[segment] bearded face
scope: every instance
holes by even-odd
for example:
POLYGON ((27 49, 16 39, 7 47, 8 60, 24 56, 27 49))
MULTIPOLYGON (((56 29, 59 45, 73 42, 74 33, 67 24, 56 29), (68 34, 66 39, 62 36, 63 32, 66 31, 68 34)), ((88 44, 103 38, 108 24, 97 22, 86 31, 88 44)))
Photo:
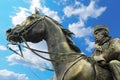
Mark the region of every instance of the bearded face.
POLYGON ((98 44, 99 43, 105 40, 106 38, 107 36, 108 38, 108 32, 106 30, 102 29, 99 29, 95 31, 94 34, 95 40, 98 44))

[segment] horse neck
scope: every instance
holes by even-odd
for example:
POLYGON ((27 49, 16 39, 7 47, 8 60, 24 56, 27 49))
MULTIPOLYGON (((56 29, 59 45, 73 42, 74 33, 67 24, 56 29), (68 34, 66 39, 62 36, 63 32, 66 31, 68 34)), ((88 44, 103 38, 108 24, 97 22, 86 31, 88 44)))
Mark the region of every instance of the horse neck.
POLYGON ((46 20, 46 24, 44 25, 48 26, 45 28, 47 28, 46 33, 46 40, 48 47, 49 52, 53 52, 57 53, 55 52, 60 53, 64 53, 68 54, 75 51, 71 50, 71 49, 67 41, 66 42, 66 38, 60 27, 59 28, 60 25, 55 24, 51 19, 47 18, 46 20))
POLYGON ((54 60, 55 60, 59 61, 56 63, 52 62, 54 67, 55 72, 57 77, 59 77, 60 73, 62 76, 62 74, 66 69, 70 63, 71 62, 73 62, 69 60, 73 60, 74 59, 72 58, 77 59, 75 58, 79 56, 68 56, 66 57, 68 58, 64 58, 67 56, 61 56, 60 55, 61 53, 68 54, 73 53, 78 54, 78 53, 71 49, 62 30, 60 27, 60 25, 56 24, 55 23, 50 20, 52 19, 47 18, 45 21, 46 30, 45 33, 46 31, 45 39, 47 43, 48 47, 48 51, 52 53, 56 53, 58 55, 52 54, 50 54, 50 58, 54 60), (61 59, 65 59, 66 60, 63 62, 61 62, 61 59))

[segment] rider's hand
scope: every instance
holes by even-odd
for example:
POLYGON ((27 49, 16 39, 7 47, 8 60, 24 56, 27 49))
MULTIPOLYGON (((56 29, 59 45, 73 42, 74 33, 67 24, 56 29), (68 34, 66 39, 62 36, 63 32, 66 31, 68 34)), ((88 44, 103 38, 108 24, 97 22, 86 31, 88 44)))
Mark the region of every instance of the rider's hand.
POLYGON ((100 56, 95 56, 93 57, 96 63, 98 63, 98 65, 103 66, 107 65, 106 64, 106 62, 104 58, 100 56))

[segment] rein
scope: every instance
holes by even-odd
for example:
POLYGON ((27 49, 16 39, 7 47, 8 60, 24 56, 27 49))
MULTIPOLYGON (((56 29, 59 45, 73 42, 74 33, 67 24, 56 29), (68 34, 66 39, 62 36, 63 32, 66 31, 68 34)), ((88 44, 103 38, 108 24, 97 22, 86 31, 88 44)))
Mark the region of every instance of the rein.
POLYGON ((17 43, 10 43, 7 45, 8 48, 9 49, 15 53, 22 57, 24 57, 22 51, 21 47, 23 47, 30 50, 32 52, 36 55, 42 58, 42 59, 46 59, 44 60, 55 62, 64 61, 67 59, 61 60, 49 59, 44 57, 37 53, 38 52, 49 54, 59 55, 58 54, 61 56, 68 56, 72 55, 70 56, 74 55, 78 55, 80 54, 68 53, 70 54, 60 53, 50 52, 42 51, 30 48, 30 46, 26 43, 28 42, 24 39, 23 35, 27 33, 28 31, 29 33, 29 30, 33 28, 38 22, 39 24, 39 21, 44 20, 44 18, 47 16, 43 16, 39 18, 34 20, 31 24, 28 25, 24 28, 18 32, 16 32, 18 37, 19 35, 21 39, 24 43, 25 41, 26 46, 20 44, 21 42, 20 40, 19 44, 17 43), (8 46, 10 44, 12 44, 17 45, 20 51, 20 54, 18 53, 14 50, 8 46))
MULTIPOLYGON (((27 43, 23 36, 21 36, 21 38, 25 43, 26 46, 20 44, 22 43, 17 44, 19 43, 17 43, 13 45, 17 45, 20 51, 20 54, 11 48, 10 49, 9 44, 13 44, 12 43, 8 43, 7 46, 7 48, 15 53, 20 56, 24 58, 24 56, 22 52, 22 48, 20 47, 23 47, 30 50, 32 52, 36 55, 43 59, 47 60, 48 61, 57 62, 62 61, 64 60, 60 60, 50 59, 46 58, 37 53, 38 52, 44 53, 47 54, 51 54, 58 55, 58 54, 61 56, 71 56, 78 55, 82 56, 79 54, 70 53, 68 54, 62 53, 60 54, 61 53, 50 52, 39 50, 31 48, 30 47, 27 43)), ((65 60, 66 60, 66 59, 65 58, 65 60)))
POLYGON ((7 48, 16 54, 20 56, 27 62, 29 62, 35 65, 40 68, 50 71, 55 71, 52 69, 46 68, 42 66, 38 66, 38 65, 25 58, 24 57, 23 53, 22 52, 21 46, 26 48, 29 49, 27 47, 20 44, 16 44, 18 47, 20 51, 20 53, 19 53, 11 48, 12 47, 8 47, 10 46, 8 45, 13 43, 8 43, 7 46, 7 48))
MULTIPOLYGON (((44 54, 49 54, 58 55, 58 53, 60 57, 63 56, 72 56, 77 55, 77 56, 74 60, 70 66, 68 66, 68 68, 64 71, 61 79, 64 80, 64 78, 67 73, 70 69, 71 68, 75 65, 73 64, 75 64, 82 59, 86 57, 85 56, 84 54, 82 55, 73 53, 69 53, 67 54, 63 53, 49 52, 39 50, 31 48, 27 43, 27 42, 23 36, 25 34, 28 32, 29 32, 29 30, 33 28, 35 24, 36 26, 37 22, 38 24, 40 20, 41 22, 42 18, 43 20, 45 16, 42 17, 35 20, 30 24, 26 26, 26 27, 19 31, 18 35, 19 35, 21 39, 25 44, 27 46, 21 45, 21 42, 17 43, 16 43, 13 45, 17 45, 20 51, 20 53, 19 53, 11 48, 10 46, 9 48, 9 44, 13 44, 13 43, 12 42, 7 44, 7 48, 15 53, 25 59, 23 54, 21 46, 22 47, 23 47, 30 50, 32 52, 36 55, 43 59, 48 60, 46 61, 56 62, 60 62, 61 61, 62 62, 67 60, 69 58, 66 57, 63 59, 58 60, 54 59, 49 59, 45 57, 44 57, 37 53, 37 52, 46 53, 44 54)), ((54 71, 54 70, 42 67, 43 66, 38 66, 41 68, 46 69, 44 70, 54 71)), ((28 60, 26 60, 30 62, 32 61, 28 60)))
MULTIPOLYGON (((10 46, 8 45, 13 43, 8 43, 7 46, 7 48, 16 54, 20 56, 25 59, 23 54, 21 46, 22 47, 23 47, 30 50, 32 52, 36 55, 43 59, 46 59, 44 60, 55 62, 64 61, 67 59, 61 60, 49 59, 44 57, 37 53, 38 52, 44 53, 47 54, 51 54, 58 55, 59 53, 52 52, 48 52, 35 49, 30 48, 30 47, 27 43, 23 36, 21 36, 21 39, 25 42, 26 46, 22 45, 21 45, 20 41, 19 44, 17 43, 13 45, 17 45, 20 51, 20 53, 19 53, 11 48, 12 47, 8 47, 10 46)), ((79 55, 79 54, 70 53, 68 54, 67 54, 64 53, 59 56, 66 56, 79 55)), ((38 67, 45 69, 49 71, 55 71, 53 69, 49 69, 41 66, 38 67)), ((80 55, 80 56, 75 59, 75 60, 81 56, 83 55, 80 55)), ((27 61, 29 61, 28 59, 27 61)), ((33 62, 32 64, 34 64, 33 62)), ((30 60, 30 62, 31 62, 31 61, 30 60)), ((35 63, 35 65, 36 65, 36 64, 35 63)))
MULTIPOLYGON (((15 53, 20 56, 24 58, 25 59, 23 54, 22 51, 21 47, 27 48, 28 49, 36 55, 48 61, 54 61, 55 62, 62 61, 64 60, 59 60, 57 61, 53 59, 49 59, 42 56, 35 52, 39 52, 49 54, 54 54, 58 55, 60 53, 52 53, 48 52, 35 49, 30 48, 30 47, 22 36, 21 37, 24 42, 25 42, 26 46, 20 44, 16 44, 18 47, 20 51, 20 54, 11 48, 10 49, 9 44, 13 44, 11 43, 10 42, 7 46, 7 48, 15 53)), ((88 58, 84 55, 84 54, 79 56, 75 59, 76 60, 72 62, 71 65, 68 66, 68 67, 63 73, 61 80, 64 80, 65 76, 70 69, 79 61, 82 59, 88 58)), ((39 66, 39 67, 49 71, 55 71, 52 69, 46 68, 42 66, 39 66)), ((71 55, 69 56, 74 55, 80 55, 78 54, 71 53, 69 54, 64 54, 60 55, 62 56, 71 55)), ((32 61, 26 60, 30 62, 32 61)), ((34 64, 33 62, 32 64, 34 64)), ((66 60, 66 59, 65 58, 65 60, 66 60)), ((35 63, 35 65, 36 65, 36 64, 35 63)))
POLYGON ((72 64, 68 66, 68 67, 63 73, 61 80, 66 80, 64 79, 65 77, 65 76, 70 69, 79 61, 82 59, 86 59, 87 57, 84 55, 82 55, 78 57, 75 61, 71 63, 72 64))

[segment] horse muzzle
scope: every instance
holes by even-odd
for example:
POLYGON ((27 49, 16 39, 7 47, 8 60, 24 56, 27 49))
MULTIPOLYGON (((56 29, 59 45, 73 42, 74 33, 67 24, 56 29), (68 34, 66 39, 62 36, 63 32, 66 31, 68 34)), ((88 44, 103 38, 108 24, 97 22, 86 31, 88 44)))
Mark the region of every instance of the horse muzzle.
POLYGON ((7 40, 10 42, 14 43, 14 44, 18 42, 21 42, 21 40, 19 32, 13 31, 12 29, 8 29, 6 32, 7 40))

